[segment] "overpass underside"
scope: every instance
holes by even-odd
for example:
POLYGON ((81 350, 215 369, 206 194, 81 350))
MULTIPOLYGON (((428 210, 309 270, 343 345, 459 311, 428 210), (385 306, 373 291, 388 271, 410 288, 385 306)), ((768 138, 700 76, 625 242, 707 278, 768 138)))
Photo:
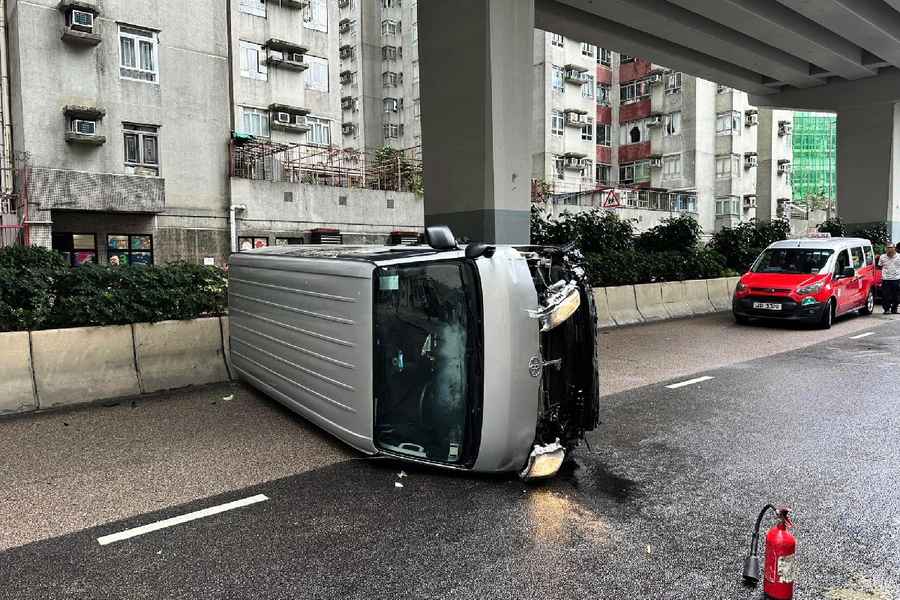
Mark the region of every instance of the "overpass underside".
POLYGON ((425 0, 419 3, 420 82, 426 187, 426 223, 446 222, 468 237, 503 242, 527 241, 530 202, 531 132, 533 102, 532 31, 535 27, 632 55, 644 57, 662 65, 748 92, 755 105, 789 109, 832 111, 838 114, 837 184, 838 214, 852 227, 887 221, 895 239, 900 238, 900 0, 459 0, 452 2, 425 0))

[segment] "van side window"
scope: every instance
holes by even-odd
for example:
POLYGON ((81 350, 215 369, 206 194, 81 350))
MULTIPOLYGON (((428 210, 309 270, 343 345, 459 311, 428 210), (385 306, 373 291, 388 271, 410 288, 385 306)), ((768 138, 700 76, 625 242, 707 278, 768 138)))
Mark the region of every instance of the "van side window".
POLYGON ((868 265, 873 265, 875 262, 874 252, 872 246, 865 246, 864 251, 865 249, 866 263, 868 265))
POLYGON ((835 273, 839 275, 848 267, 850 266, 849 256, 847 250, 841 250, 838 255, 836 259, 835 273))
POLYGON ((853 266, 855 269, 859 269, 863 267, 865 263, 864 253, 861 247, 852 247, 851 251, 853 262, 853 266))

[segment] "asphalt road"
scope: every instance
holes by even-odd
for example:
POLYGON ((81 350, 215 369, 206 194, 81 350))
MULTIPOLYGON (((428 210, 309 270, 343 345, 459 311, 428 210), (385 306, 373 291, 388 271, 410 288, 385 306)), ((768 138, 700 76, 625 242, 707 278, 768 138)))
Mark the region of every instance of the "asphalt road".
MULTIPOLYGON (((450 475, 356 456, 255 393, 243 388, 213 388, 153 401, 0 421, 0 454, 12 462, 3 472, 2 531, 7 549, 0 554, 0 598, 761 598, 761 591, 744 588, 738 579, 755 512, 768 500, 794 507, 801 573, 796 598, 891 600, 900 597, 900 344, 900 321, 870 318, 839 323, 819 344, 777 355, 778 341, 756 344, 760 359, 741 360, 742 351, 729 344, 716 361, 727 364, 698 373, 711 379, 672 390, 664 386, 684 381, 685 366, 707 334, 694 336, 694 345, 678 347, 683 364, 646 370, 645 385, 605 396, 601 416, 604 423, 590 438, 593 454, 581 448, 563 475, 542 485, 525 485, 512 478, 450 475), (103 546, 98 538, 260 494, 265 500, 103 546), (680 375, 663 380, 653 378, 671 371, 680 375)), ((777 341, 782 330, 736 328, 715 317, 616 331, 603 338, 642 336, 653 326, 662 339, 690 326, 777 341)), ((669 347, 662 343, 641 348, 648 360, 660 362, 669 347)))

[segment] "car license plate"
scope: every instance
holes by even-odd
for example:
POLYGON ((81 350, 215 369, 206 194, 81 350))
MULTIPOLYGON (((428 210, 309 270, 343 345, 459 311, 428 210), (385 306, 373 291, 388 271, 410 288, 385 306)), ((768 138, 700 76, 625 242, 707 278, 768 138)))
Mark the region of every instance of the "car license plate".
POLYGON ((782 304, 777 303, 753 302, 753 309, 773 310, 778 311, 782 310, 782 304))

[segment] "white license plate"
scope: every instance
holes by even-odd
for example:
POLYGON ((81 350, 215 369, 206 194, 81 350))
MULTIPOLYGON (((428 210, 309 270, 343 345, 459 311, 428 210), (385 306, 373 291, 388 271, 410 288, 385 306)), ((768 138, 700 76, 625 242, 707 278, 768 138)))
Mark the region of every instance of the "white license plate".
POLYGON ((753 309, 758 309, 778 311, 782 310, 782 305, 777 303, 753 302, 753 309))

